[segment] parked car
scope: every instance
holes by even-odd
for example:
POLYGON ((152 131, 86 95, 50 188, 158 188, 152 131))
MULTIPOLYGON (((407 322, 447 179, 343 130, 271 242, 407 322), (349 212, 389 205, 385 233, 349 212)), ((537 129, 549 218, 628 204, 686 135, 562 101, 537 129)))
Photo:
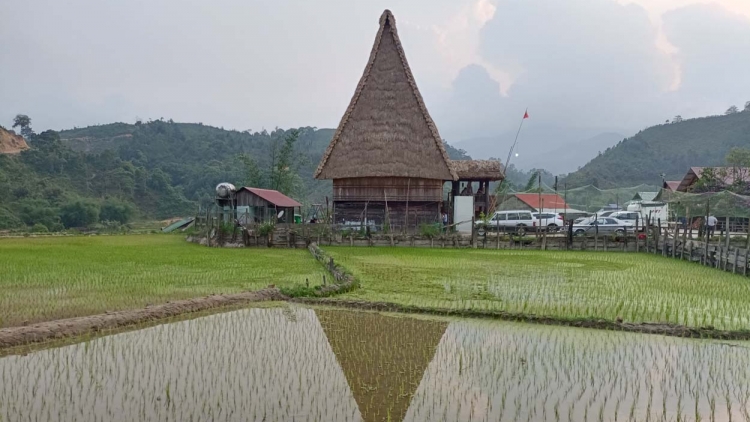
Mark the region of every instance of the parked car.
MULTIPOLYGON (((489 230, 514 231, 522 236, 526 231, 536 227, 536 221, 531 212, 522 210, 511 210, 509 211, 498 211, 487 221, 486 228, 489 230)), ((485 226, 484 221, 477 221, 476 226, 485 226)))
POLYGON ((630 230, 634 226, 631 222, 608 217, 603 218, 600 217, 596 218, 590 218, 573 225, 573 233, 578 236, 596 233, 598 228, 598 233, 603 234, 615 234, 620 235, 625 234, 626 228, 630 230))
POLYGON ((617 211, 608 216, 616 219, 630 222, 635 225, 636 220, 642 221, 639 212, 633 211, 617 211))
POLYGON ((550 231, 555 231, 560 228, 565 226, 565 222, 560 214, 550 213, 534 213, 532 215, 536 222, 538 227, 546 227, 550 231))

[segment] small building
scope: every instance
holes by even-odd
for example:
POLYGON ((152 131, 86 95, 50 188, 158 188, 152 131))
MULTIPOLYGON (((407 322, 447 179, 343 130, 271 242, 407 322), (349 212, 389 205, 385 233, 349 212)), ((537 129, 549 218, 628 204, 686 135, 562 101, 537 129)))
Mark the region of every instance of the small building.
POLYGON ((474 196, 474 215, 477 219, 482 213, 487 214, 493 209, 495 204, 493 202, 495 198, 490 191, 490 182, 504 180, 504 174, 500 161, 489 160, 453 160, 452 163, 458 177, 458 181, 453 181, 451 187, 451 194, 449 198, 450 205, 449 209, 454 209, 453 204, 457 196, 474 196))
POLYGON ((631 202, 653 201, 655 200, 655 199, 659 194, 659 192, 637 192, 631 200, 631 202))
POLYGON ((676 189, 679 192, 693 192, 696 186, 696 184, 706 171, 710 169, 714 173, 714 177, 712 181, 717 186, 705 186, 706 191, 718 191, 722 190, 738 181, 750 182, 750 168, 736 167, 691 167, 681 181, 676 189))
POLYGON ((676 192, 681 182, 679 181, 664 181, 662 188, 663 190, 671 192, 676 192))
POLYGON ((527 210, 533 212, 559 212, 564 212, 570 208, 568 206, 560 195, 545 193, 541 194, 535 193, 515 193, 508 197, 499 205, 498 210, 527 210))
POLYGON ((243 224, 271 222, 289 224, 295 223, 295 210, 300 209, 302 204, 275 190, 263 189, 251 187, 243 187, 238 189, 234 195, 234 201, 236 205, 237 215, 237 219, 243 224))

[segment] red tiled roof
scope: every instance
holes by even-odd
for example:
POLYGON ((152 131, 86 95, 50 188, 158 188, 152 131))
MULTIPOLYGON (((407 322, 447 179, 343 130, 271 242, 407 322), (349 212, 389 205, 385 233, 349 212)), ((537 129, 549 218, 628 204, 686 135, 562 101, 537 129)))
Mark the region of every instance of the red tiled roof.
POLYGON ((247 190, 251 192, 261 198, 278 207, 300 207, 303 205, 298 202, 275 190, 264 189, 249 187, 244 187, 239 190, 247 190))
MULTIPOLYGON (((563 199, 557 194, 542 194, 541 197, 544 209, 552 209, 550 208, 564 209, 568 208, 568 206, 563 199)), ((539 199, 540 199, 540 195, 536 193, 521 193, 515 195, 517 198, 531 207, 538 210, 541 205, 539 199)))
MULTIPOLYGON (((710 168, 717 172, 723 169, 726 169, 726 175, 721 181, 726 185, 732 185, 735 181, 735 173, 733 172, 731 167, 691 167, 686 175, 680 183, 676 190, 683 192, 687 192, 690 187, 699 179, 700 179, 705 169, 710 168)), ((750 168, 741 168, 737 168, 740 172, 740 177, 746 177, 749 172, 750 174, 750 168)), ((717 174, 720 179, 721 177, 717 174)))

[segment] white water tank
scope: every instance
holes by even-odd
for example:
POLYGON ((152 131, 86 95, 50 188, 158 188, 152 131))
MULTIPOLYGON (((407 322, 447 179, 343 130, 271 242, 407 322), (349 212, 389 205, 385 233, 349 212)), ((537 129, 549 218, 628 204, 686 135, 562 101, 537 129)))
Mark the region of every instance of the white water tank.
POLYGON ((236 189, 234 185, 230 183, 221 183, 216 186, 216 194, 218 198, 227 199, 231 197, 232 193, 236 192, 236 189))

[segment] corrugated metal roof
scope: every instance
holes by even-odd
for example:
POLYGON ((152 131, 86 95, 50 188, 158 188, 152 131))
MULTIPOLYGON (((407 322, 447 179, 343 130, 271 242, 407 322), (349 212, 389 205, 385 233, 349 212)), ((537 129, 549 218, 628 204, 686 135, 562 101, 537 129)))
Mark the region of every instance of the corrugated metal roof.
POLYGON ((639 200, 644 201, 652 201, 656 198, 659 193, 660 192, 637 192, 633 199, 635 201, 639 200))
POLYGON ((298 202, 275 190, 264 189, 249 187, 243 187, 239 190, 246 190, 251 192, 261 198, 278 207, 300 207, 303 205, 298 202))
MULTIPOLYGON (((568 207, 563 198, 556 194, 541 194, 541 198, 545 209, 555 208, 561 210, 568 207)), ((540 195, 536 193, 526 193, 524 194, 514 194, 518 199, 535 209, 540 209, 540 195)))
POLYGON ((184 227, 192 223, 194 219, 194 217, 189 217, 184 219, 183 219, 173 223, 161 229, 163 233, 169 233, 173 231, 184 227))

